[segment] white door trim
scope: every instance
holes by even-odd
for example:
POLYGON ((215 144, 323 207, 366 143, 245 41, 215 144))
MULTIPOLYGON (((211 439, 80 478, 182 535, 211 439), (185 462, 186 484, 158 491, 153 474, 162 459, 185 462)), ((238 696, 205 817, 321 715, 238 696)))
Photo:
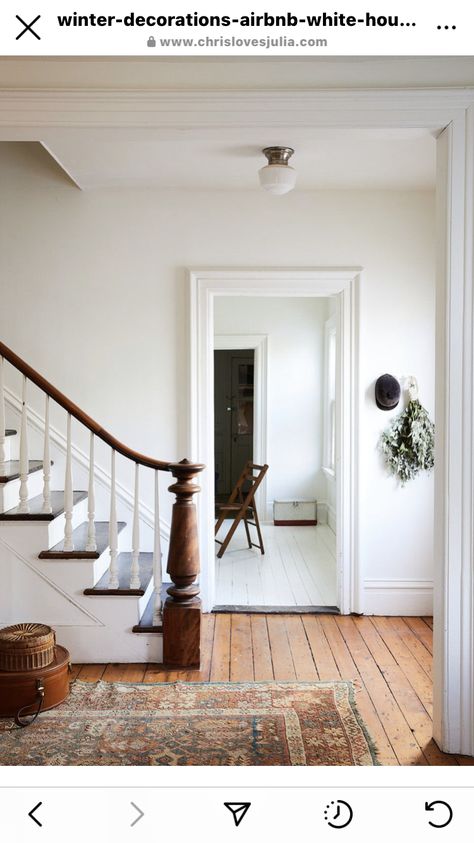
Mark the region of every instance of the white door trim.
MULTIPOLYGON (((268 361, 268 336, 264 334, 251 335, 238 334, 214 335, 214 348, 217 350, 254 349, 254 424, 253 447, 253 461, 257 464, 264 465, 267 461, 268 448, 267 439, 267 383, 268 361)), ((266 478, 264 478, 257 492, 255 497, 259 513, 265 513, 263 520, 268 520, 267 503, 267 489, 266 478)))
POLYGON ((335 295, 338 301, 339 355, 338 389, 336 482, 337 494, 337 561, 340 609, 344 613, 361 612, 362 574, 359 563, 357 523, 358 476, 358 393, 357 384, 358 362, 358 319, 360 267, 352 268, 302 269, 194 269, 189 272, 191 315, 190 436, 190 452, 195 459, 206 464, 207 469, 202 479, 202 492, 199 503, 200 539, 202 567, 201 587, 204 610, 210 611, 214 605, 215 585, 214 504, 213 480, 214 476, 213 371, 214 326, 214 300, 216 296, 323 297, 335 295))

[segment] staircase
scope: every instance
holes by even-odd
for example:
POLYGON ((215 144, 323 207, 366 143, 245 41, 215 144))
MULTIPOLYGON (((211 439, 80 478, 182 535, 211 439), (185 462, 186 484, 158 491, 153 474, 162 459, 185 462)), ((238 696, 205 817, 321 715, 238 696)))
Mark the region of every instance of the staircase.
POLYGON ((66 646, 75 662, 164 662, 173 666, 199 666, 201 607, 195 580, 199 572, 198 544, 194 496, 200 489, 193 481, 204 467, 184 460, 180 463, 164 462, 139 454, 119 442, 7 347, 0 342, 0 574, 4 586, 0 594, 0 626, 27 621, 47 623, 56 629, 58 642, 66 646), (167 571, 170 581, 163 586, 158 472, 167 472, 177 480, 168 490, 175 494, 170 532, 167 571), (59 475, 51 459, 50 409, 53 401, 65 410, 67 430, 62 488, 51 491, 51 480, 59 475), (96 482, 95 445, 98 438, 110 448, 109 520, 96 519, 96 482), (117 518, 116 454, 134 463, 133 509, 130 524, 117 518), (88 490, 73 488, 72 418, 89 431, 88 490), (148 470, 154 473, 153 549, 141 550, 141 513, 139 492, 141 473, 148 470), (30 459, 28 389, 31 381, 44 393, 43 452, 30 459), (22 375, 21 422, 15 430, 7 413, 5 375, 7 362, 22 375))

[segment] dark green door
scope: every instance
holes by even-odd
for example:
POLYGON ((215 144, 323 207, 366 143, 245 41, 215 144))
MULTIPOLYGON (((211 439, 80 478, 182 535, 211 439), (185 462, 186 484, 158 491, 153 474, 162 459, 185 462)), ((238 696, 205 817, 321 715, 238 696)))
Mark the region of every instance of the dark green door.
POLYGON ((254 391, 254 350, 221 351, 214 351, 215 462, 215 485, 216 501, 227 500, 246 462, 253 459, 254 391))

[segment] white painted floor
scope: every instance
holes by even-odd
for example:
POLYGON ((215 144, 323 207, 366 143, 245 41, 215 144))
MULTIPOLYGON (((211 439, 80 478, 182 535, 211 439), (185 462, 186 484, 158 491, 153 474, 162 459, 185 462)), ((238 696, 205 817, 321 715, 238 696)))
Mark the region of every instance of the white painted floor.
MULTIPOLYGON (((248 550, 243 524, 240 525, 222 559, 216 559, 216 606, 337 606, 336 549, 335 534, 326 524, 313 527, 276 527, 272 525, 263 525, 262 529, 265 548, 265 555, 256 549, 248 550)), ((218 537, 222 540, 230 526, 231 521, 225 521, 218 537)))

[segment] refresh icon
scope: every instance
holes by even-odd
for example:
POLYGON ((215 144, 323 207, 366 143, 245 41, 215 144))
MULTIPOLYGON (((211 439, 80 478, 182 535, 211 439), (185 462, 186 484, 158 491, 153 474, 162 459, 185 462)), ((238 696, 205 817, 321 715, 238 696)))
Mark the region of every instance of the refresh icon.
POLYGON ((340 829, 346 828, 351 822, 353 818, 353 810, 350 804, 343 800, 336 800, 327 805, 324 813, 324 817, 327 823, 331 828, 340 829))

